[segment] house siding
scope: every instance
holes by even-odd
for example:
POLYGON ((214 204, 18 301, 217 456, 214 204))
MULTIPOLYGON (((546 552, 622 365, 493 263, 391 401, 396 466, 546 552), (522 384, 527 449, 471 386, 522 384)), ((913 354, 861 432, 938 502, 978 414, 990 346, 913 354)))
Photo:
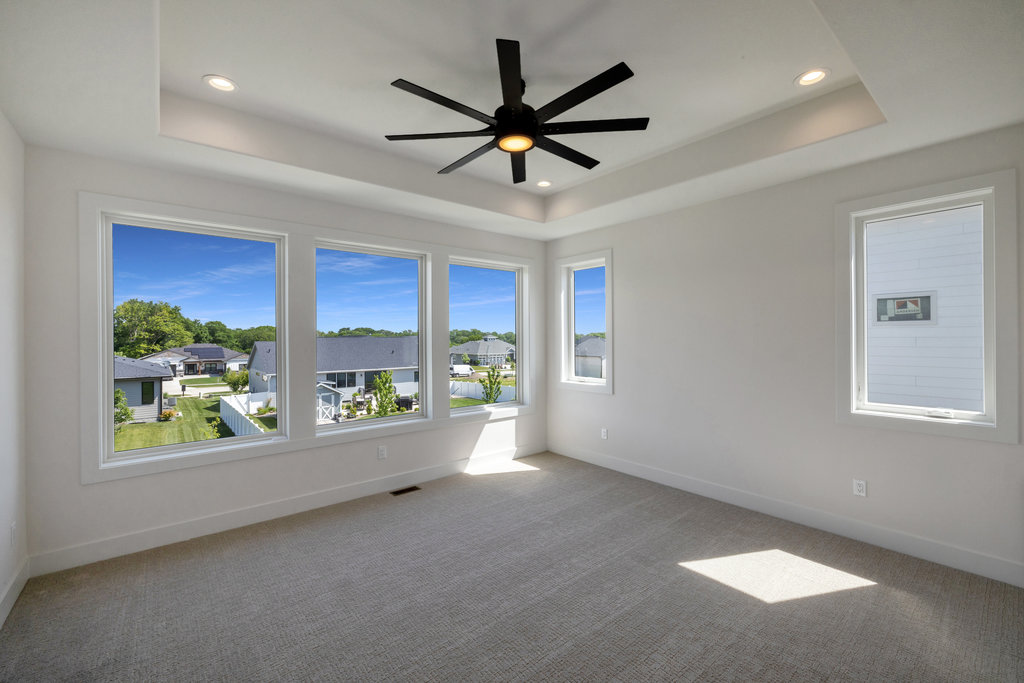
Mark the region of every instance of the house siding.
POLYGON ((128 405, 134 412, 134 422, 155 422, 162 411, 162 380, 158 378, 152 379, 141 379, 115 380, 114 389, 122 389, 125 393, 128 405), (154 382, 154 400, 152 404, 142 405, 142 382, 154 382))

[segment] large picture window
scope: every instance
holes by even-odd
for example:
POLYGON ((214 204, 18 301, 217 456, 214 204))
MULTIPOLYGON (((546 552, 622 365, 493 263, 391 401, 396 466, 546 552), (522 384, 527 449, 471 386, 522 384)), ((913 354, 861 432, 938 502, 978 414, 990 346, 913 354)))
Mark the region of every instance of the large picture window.
POLYGON ((422 256, 387 252, 368 252, 322 246, 316 249, 316 309, 317 331, 316 366, 316 420, 318 427, 361 425, 368 420, 421 416, 424 412, 420 386, 421 347, 420 343, 422 256))
POLYGON ((277 243, 245 236, 240 232, 148 223, 110 221, 109 244, 113 309, 111 319, 111 368, 113 416, 109 424, 115 457, 140 457, 152 449, 163 453, 171 446, 276 432, 277 397, 273 391, 254 392, 244 367, 255 344, 272 343, 276 336, 277 243))
POLYGON ((563 259, 559 262, 562 310, 562 381, 571 386, 592 390, 611 392, 612 361, 611 316, 611 252, 602 252, 577 258, 563 259))
POLYGON ((468 262, 452 262, 449 266, 449 345, 448 352, 450 395, 450 408, 455 409, 520 401, 519 362, 517 347, 519 324, 521 269, 468 262))
POLYGON ((840 418, 891 426, 900 424, 944 433, 1013 442, 1017 441, 1016 224, 1007 212, 1013 213, 1013 183, 1002 173, 840 206, 838 222, 840 252, 836 259, 846 276, 840 280, 840 325, 849 335, 839 348, 846 373, 840 376, 840 418))

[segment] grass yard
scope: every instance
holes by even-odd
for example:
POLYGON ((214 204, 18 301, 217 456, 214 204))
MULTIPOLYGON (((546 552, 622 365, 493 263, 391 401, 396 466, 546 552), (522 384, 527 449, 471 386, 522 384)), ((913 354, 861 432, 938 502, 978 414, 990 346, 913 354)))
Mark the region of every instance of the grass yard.
POLYGON ((450 408, 456 408, 472 406, 485 405, 485 402, 481 399, 459 397, 450 399, 450 408))
MULTIPOLYGON (((131 424, 124 425, 115 435, 115 452, 120 451, 191 442, 202 440, 204 431, 219 415, 220 399, 179 398, 176 407, 182 414, 181 418, 166 422, 131 424)), ((222 421, 218 427, 217 433, 218 439, 235 435, 222 421)))
POLYGON ((277 431, 277 419, 276 415, 272 416, 267 416, 251 415, 250 418, 265 432, 277 431))
POLYGON ((209 385, 215 385, 220 384, 225 385, 221 377, 198 377, 200 378, 185 379, 179 380, 180 385, 188 386, 209 385))

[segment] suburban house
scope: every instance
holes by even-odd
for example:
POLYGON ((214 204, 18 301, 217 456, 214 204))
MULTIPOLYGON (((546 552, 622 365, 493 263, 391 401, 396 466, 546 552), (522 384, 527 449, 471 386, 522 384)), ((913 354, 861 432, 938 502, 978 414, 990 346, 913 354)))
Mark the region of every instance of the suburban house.
POLYGON ((169 370, 172 376, 205 375, 219 375, 231 370, 236 371, 247 368, 248 354, 223 347, 219 345, 207 343, 196 343, 181 347, 173 347, 144 356, 143 359, 162 365, 169 370))
POLYGON ((464 363, 463 355, 467 355, 469 359, 469 364, 481 366, 502 365, 515 360, 515 346, 504 341, 493 335, 485 335, 482 339, 469 341, 450 347, 449 352, 449 365, 455 365, 464 363))
MULTIPOLYGON (((316 355, 318 395, 325 400, 331 400, 339 406, 342 400, 348 401, 354 391, 373 390, 375 375, 382 371, 391 370, 393 386, 399 395, 410 395, 419 392, 419 349, 417 336, 382 337, 360 336, 317 337, 316 355)), ((250 356, 249 379, 249 393, 277 392, 277 346, 276 342, 255 342, 250 356)))
POLYGON ((601 378, 606 376, 606 338, 597 336, 585 336, 575 346, 575 374, 579 377, 601 378))
MULTIPOLYGON (((413 680, 450 681, 1024 681, 1024 232, 1024 2, 1020 0, 903 0, 637 1, 0 0, 0 349, 0 681, 413 680), (283 394, 272 431, 114 452, 110 370, 118 261, 136 263, 130 295, 163 300, 193 318, 275 321, 276 340, 249 347, 250 389, 283 394), (516 402, 451 405, 451 329, 494 330, 498 304, 516 312, 516 346, 469 354, 476 365, 516 359, 516 402), (319 425, 319 405, 343 400, 389 368, 402 394, 419 392, 419 411, 319 425), (228 242, 213 267, 196 267, 196 249, 119 249, 116 225, 228 242), (453 288, 453 267, 515 272, 515 291, 453 288), (315 338, 342 325, 414 331, 413 338, 315 338), (605 355, 596 339, 576 346, 575 330, 607 333, 605 355), (325 264, 342 285, 321 287, 325 264)), ((153 419, 169 376, 223 372, 243 356, 192 344, 113 366, 140 419, 153 419)), ((213 401, 187 401, 210 426, 218 419, 213 401)), ((134 432, 184 429, 185 420, 139 425, 134 432)))
POLYGON ((125 392, 128 407, 134 411, 134 422, 155 422, 163 410, 163 380, 172 378, 170 372, 162 365, 144 360, 124 357, 114 355, 113 362, 114 390, 120 389, 125 392))

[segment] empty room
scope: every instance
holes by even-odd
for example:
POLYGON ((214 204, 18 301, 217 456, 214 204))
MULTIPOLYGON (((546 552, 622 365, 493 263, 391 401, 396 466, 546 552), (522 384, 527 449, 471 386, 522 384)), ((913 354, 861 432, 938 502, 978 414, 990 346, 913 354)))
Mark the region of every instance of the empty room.
POLYGON ((1024 681, 1024 448, 1021 444, 1021 219, 1024 214, 1024 5, 1018 0, 796 0, 699 2, 394 0, 0 0, 0 426, 0 681, 462 681, 1024 681))

